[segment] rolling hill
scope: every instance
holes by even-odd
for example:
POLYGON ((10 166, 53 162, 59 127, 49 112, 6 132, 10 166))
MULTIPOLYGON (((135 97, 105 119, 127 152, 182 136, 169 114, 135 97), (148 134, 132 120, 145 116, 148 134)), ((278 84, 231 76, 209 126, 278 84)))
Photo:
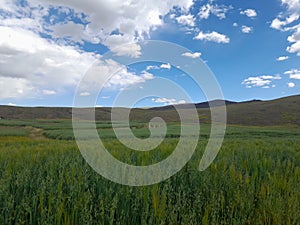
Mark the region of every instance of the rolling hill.
MULTIPOLYGON (((300 125, 300 95, 296 95, 273 100, 265 101, 256 100, 241 102, 224 101, 227 107, 227 112, 228 124, 251 125, 267 126, 272 125, 286 125, 284 124, 300 125)), ((72 108, 68 107, 27 107, 5 106, 0 106, 0 117, 3 119, 72 119, 72 108)), ((165 107, 160 107, 145 109, 132 109, 130 116, 132 120, 143 121, 148 121, 155 116, 159 116, 168 121, 178 121, 179 118, 174 106, 163 106, 165 107)), ((210 123, 210 116, 209 102, 204 102, 195 104, 199 114, 200 122, 206 123, 210 123)), ((96 120, 110 120, 111 108, 96 108, 96 120)), ((192 104, 183 104, 177 106, 188 111, 192 104)), ((210 102, 213 107, 218 107, 222 102, 218 100, 210 102)))

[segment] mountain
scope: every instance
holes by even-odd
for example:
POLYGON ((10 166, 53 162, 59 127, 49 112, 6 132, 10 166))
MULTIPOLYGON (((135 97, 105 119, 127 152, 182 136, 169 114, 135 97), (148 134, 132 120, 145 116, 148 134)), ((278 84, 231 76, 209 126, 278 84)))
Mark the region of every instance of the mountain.
MULTIPOLYGON (((251 125, 258 125, 262 126, 291 124, 296 125, 300 125, 300 95, 296 95, 268 101, 255 100, 242 102, 225 101, 227 112, 228 124, 251 125)), ((0 119, 72 119, 72 108, 64 107, 27 107, 5 106, 0 106, 0 119)), ((131 109, 130 118, 137 121, 147 121, 156 116, 161 117, 167 121, 178 121, 179 117, 173 105, 146 109, 131 109)), ((198 111, 200 122, 206 123, 210 123, 210 112, 209 105, 216 108, 225 102, 220 100, 216 100, 214 101, 194 104, 198 111)), ((104 108, 96 108, 96 120, 110 120, 111 108, 106 107, 104 108)), ((175 106, 182 109, 189 110, 193 104, 183 104, 175 106)), ((123 109, 119 108, 121 114, 123 109)))
MULTIPOLYGON (((226 105, 236 104, 237 102, 230 101, 226 100, 212 100, 214 101, 207 102, 207 101, 205 102, 193 104, 191 103, 183 104, 179 104, 175 106, 181 109, 191 109, 192 107, 196 107, 197 109, 202 108, 209 108, 210 106, 213 107, 221 106, 225 104, 226 105)), ((174 106, 172 105, 166 105, 168 106, 156 107, 150 108, 150 110, 154 110, 158 111, 174 109, 174 106)))

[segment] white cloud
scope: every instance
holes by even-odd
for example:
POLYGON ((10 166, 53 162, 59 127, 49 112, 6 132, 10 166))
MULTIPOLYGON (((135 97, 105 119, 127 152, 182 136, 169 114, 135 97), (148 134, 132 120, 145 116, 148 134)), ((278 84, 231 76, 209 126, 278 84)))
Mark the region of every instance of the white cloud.
POLYGON ((176 18, 177 22, 182 25, 191 26, 191 27, 195 26, 195 19, 193 15, 189 14, 187 15, 182 15, 176 18))
POLYGON ((41 38, 37 33, 19 28, 0 27, 0 80, 10 85, 4 84, 1 88, 1 98, 33 97, 44 90, 58 89, 76 85, 77 83, 94 60, 95 61, 98 57, 96 54, 83 52, 75 47, 59 45, 51 41, 41 38), (20 91, 16 92, 16 87, 20 91))
POLYGON ((159 103, 163 103, 167 105, 185 104, 187 102, 184 100, 177 100, 173 98, 152 98, 152 102, 159 103))
POLYGON ((29 95, 33 95, 33 91, 34 89, 32 85, 27 79, 21 78, 6 77, 0 76, 0 99, 7 99, 20 98, 24 98, 28 96, 29 95))
MULTIPOLYGON (((167 0, 162 2, 158 0, 149 1, 145 0, 136 1, 132 0, 125 1, 121 0, 116 0, 109 2, 102 0, 91 0, 87 3, 80 0, 65 1, 47 0, 43 1, 37 0, 28 0, 21 5, 9 0, 2 0, 0 5, 2 10, 9 16, 0 15, 0 25, 11 23, 15 28, 17 23, 24 28, 36 31, 50 35, 54 38, 59 38, 63 41, 72 41, 78 42, 87 41, 95 44, 100 43, 105 45, 110 48, 115 48, 114 41, 106 40, 113 32, 117 31, 124 37, 121 44, 132 43, 150 36, 151 31, 164 24, 164 17, 175 8, 181 13, 187 14, 193 4, 193 0, 167 0), (51 15, 52 8, 62 13, 67 16, 51 15), (74 17, 79 22, 74 24, 74 17), (49 17, 50 21, 46 21, 49 17)), ((139 47, 133 45, 134 48, 127 47, 126 49, 121 48, 119 54, 127 54, 134 57, 138 56, 139 47), (131 53, 135 50, 138 53, 131 53)))
POLYGON ((89 96, 92 95, 88 92, 82 92, 81 91, 80 96, 87 97, 85 96, 89 96))
POLYGON ((290 75, 291 80, 292 79, 295 79, 300 80, 300 73, 296 73, 298 74, 294 74, 290 75))
POLYGON ((217 5, 213 5, 208 3, 208 4, 202 6, 199 11, 198 15, 200 18, 201 19, 208 19, 211 14, 215 15, 216 16, 221 19, 225 19, 226 18, 226 14, 231 8, 232 10, 232 6, 217 5))
POLYGON ((289 36, 287 40, 291 43, 293 43, 292 45, 288 46, 286 50, 288 51, 286 52, 292 53, 296 53, 299 57, 300 55, 300 25, 299 23, 296 29, 295 28, 295 33, 290 36, 289 36))
POLYGON ((300 81, 300 70, 296 69, 294 69, 284 72, 284 74, 289 75, 290 78, 293 79, 299 79, 300 81))
POLYGON ((180 100, 179 99, 178 104, 185 104, 187 102, 184 100, 180 100))
POLYGON ((125 55, 137 58, 141 55, 141 48, 135 41, 130 35, 109 35, 103 42, 105 45, 109 47, 112 52, 116 53, 116 55, 120 56, 125 55))
POLYGON ((275 29, 280 30, 281 30, 283 25, 284 27, 287 23, 284 21, 282 21, 277 18, 275 18, 272 22, 270 26, 270 27, 275 29))
POLYGON ((165 63, 167 64, 162 64, 161 63, 160 68, 165 69, 169 69, 167 70, 171 69, 171 67, 170 63, 165 63))
POLYGON ((186 57, 193 58, 199 58, 202 54, 200 52, 196 52, 192 53, 190 52, 186 52, 181 55, 186 57))
POLYGON ((154 75, 146 71, 143 71, 140 77, 142 78, 141 82, 137 82, 139 83, 147 81, 145 80, 150 80, 154 79, 154 75))
POLYGON ((248 33, 246 34, 253 32, 253 28, 251 27, 250 27, 243 25, 241 29, 241 31, 244 33, 248 33))
POLYGON ((297 11, 299 12, 300 8, 300 1, 298 0, 281 0, 282 4, 286 5, 288 9, 288 10, 292 12, 297 11))
MULTIPOLYGON (((282 78, 278 75, 274 76, 267 75, 263 75, 261 76, 253 77, 249 77, 242 82, 246 87, 246 88, 259 87, 266 88, 270 88, 270 84, 271 84, 273 80, 279 80, 282 78)), ((272 85, 271 87, 276 87, 272 85)))
POLYGON ((219 43, 228 43, 230 42, 230 38, 223 34, 221 34, 217 32, 214 31, 209 33, 203 33, 201 30, 198 35, 194 38, 198 40, 203 40, 219 43))
POLYGON ((238 23, 234 22, 233 25, 233 27, 238 27, 238 23))
POLYGON ((69 39, 76 42, 82 42, 82 40, 87 40, 89 39, 88 34, 87 35, 85 29, 84 25, 80 24, 77 24, 72 21, 68 21, 70 22, 57 24, 55 26, 51 26, 50 28, 53 32, 52 33, 52 37, 57 38, 62 38, 69 39))
POLYGON ((300 23, 298 28, 297 26, 296 32, 290 36, 288 36, 287 40, 290 42, 295 42, 299 41, 300 29, 300 23))
POLYGON ((287 87, 291 88, 295 87, 295 83, 291 82, 290 82, 286 84, 289 86, 287 87))
POLYGON ((128 72, 127 68, 124 66, 119 65, 122 69, 118 71, 118 73, 113 76, 108 82, 106 85, 106 87, 114 88, 118 88, 127 87, 131 85, 135 85, 137 84, 146 82, 148 80, 154 79, 154 75, 146 71, 143 71, 142 74, 138 75, 134 73, 130 72, 128 72))
POLYGON ((149 65, 151 66, 147 66, 146 68, 147 72, 149 70, 155 70, 161 68, 157 66, 149 65))
POLYGON ((169 15, 170 20, 171 19, 174 19, 176 16, 177 15, 173 13, 169 15))
POLYGON ((286 39, 292 44, 286 48, 286 51, 290 53, 294 53, 300 56, 300 25, 299 21, 300 17, 300 1, 298 0, 281 0, 282 5, 286 7, 287 12, 281 13, 278 16, 278 17, 273 20, 271 24, 271 27, 278 30, 284 31, 295 32, 291 35, 286 39), (287 26, 293 23, 297 25, 287 26), (283 15, 287 15, 285 17, 285 19, 283 15))
POLYGON ((6 104, 9 106, 16 106, 16 104, 9 102, 11 103, 6 104))
POLYGON ((275 59, 278 61, 284 61, 290 58, 288 57, 290 56, 281 56, 275 59))
POLYGON ((248 17, 253 18, 251 17, 256 17, 257 15, 256 11, 253 9, 247 9, 245 10, 240 12, 241 15, 246 15, 248 17))
POLYGON ((117 54, 116 55, 120 56, 125 55, 135 58, 138 58, 141 54, 141 47, 137 43, 131 42, 133 43, 129 43, 119 46, 118 46, 115 48, 110 49, 117 54))
POLYGON ((154 79, 154 75, 144 70, 141 74, 137 74, 133 72, 128 71, 127 67, 111 59, 107 60, 100 60, 94 63, 94 65, 89 69, 89 73, 81 83, 79 92, 88 92, 92 95, 93 94, 98 93, 100 86, 103 86, 107 90, 120 90, 125 88, 129 88, 134 85, 146 82, 148 80, 154 79))
POLYGON ((299 15, 298 15, 295 13, 294 13, 288 17, 284 20, 280 20, 279 18, 275 18, 272 22, 270 26, 272 28, 279 30, 283 30, 283 27, 290 24, 299 19, 299 15))
POLYGON ((56 93, 56 91, 52 90, 42 90, 42 93, 45 95, 55 95, 56 93))
MULTIPOLYGON (((62 91, 68 88, 74 88, 95 60, 99 60, 99 56, 95 54, 83 52, 75 47, 59 45, 51 41, 42 38, 33 32, 18 28, 0 27, 0 93, 1 99, 14 98, 28 98, 39 97, 40 94, 51 95, 58 93, 53 89, 62 91)), ((113 88, 144 82, 154 78, 152 74, 145 72, 140 75, 128 72, 127 67, 114 62, 109 61, 103 63, 100 71, 115 71, 117 68, 120 72, 112 78, 106 86, 113 88)), ((94 80, 90 83, 95 84, 100 82, 101 73, 95 75, 94 80)))
POLYGON ((265 79, 278 80, 282 79, 280 75, 270 76, 272 75, 263 75, 261 76, 260 77, 260 78, 265 79))
MULTIPOLYGON (((83 41, 95 44, 101 44, 106 46, 118 55, 128 55, 132 57, 139 57, 141 48, 136 42, 150 37, 151 31, 164 24, 164 16, 172 12, 189 15, 189 10, 193 4, 193 0, 167 0, 162 2, 157 0, 150 1, 144 0, 139 1, 131 0, 127 1, 117 0, 109 2, 102 0, 92 0, 87 3, 80 0, 65 1, 47 0, 43 1, 37 0, 24 1, 22 5, 10 0, 1 0, 0 5, 1 11, 0 20, 0 99, 19 98, 37 98, 41 95, 53 95, 75 87, 87 70, 95 61, 100 59, 100 55, 86 52, 80 48, 83 41), (53 10, 59 12, 53 14, 53 10)), ((155 77, 146 71, 140 74, 130 73, 125 66, 112 63, 103 62, 102 70, 109 70, 116 67, 120 69, 120 73, 113 77, 107 86, 114 87, 140 83, 155 77)), ((99 74, 92 81, 99 81, 99 74)))
POLYGON ((12 3, 14 2, 7 0, 2 0, 0 3, 0 8, 5 11, 9 12, 13 12, 15 9, 15 4, 12 3))
POLYGON ((146 71, 152 70, 165 69, 169 69, 167 70, 171 69, 172 65, 171 67, 170 63, 164 63, 159 66, 153 65, 151 65, 146 67, 146 71))

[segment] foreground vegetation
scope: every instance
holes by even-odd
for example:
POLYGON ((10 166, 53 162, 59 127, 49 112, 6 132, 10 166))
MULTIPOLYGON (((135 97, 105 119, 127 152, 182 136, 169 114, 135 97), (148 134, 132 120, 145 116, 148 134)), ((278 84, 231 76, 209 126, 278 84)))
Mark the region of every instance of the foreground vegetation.
MULTIPOLYGON (((201 139, 192 160, 178 173, 169 179, 159 184, 145 187, 129 187, 110 182, 93 171, 82 157, 73 138, 70 121, 1 121, 0 126, 0 224, 156 224, 291 224, 300 224, 300 132, 298 127, 249 127, 229 126, 223 146, 217 158, 204 173, 197 170, 209 133, 209 125, 202 126, 201 139)), ((123 161, 133 164, 140 164, 144 157, 148 157, 150 163, 157 162, 169 155, 178 141, 178 124, 169 125, 168 137, 159 148, 149 153, 138 153, 126 150, 114 137, 110 126, 107 122, 96 125, 104 139, 104 143, 114 156, 123 161)), ((147 130, 143 124, 135 123, 131 126, 140 137, 147 137, 147 130)))

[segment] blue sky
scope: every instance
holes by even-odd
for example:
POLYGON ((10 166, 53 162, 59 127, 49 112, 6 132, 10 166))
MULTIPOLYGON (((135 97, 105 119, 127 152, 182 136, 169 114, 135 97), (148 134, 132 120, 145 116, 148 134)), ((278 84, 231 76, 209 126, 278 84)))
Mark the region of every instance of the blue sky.
MULTIPOLYGON (((300 93, 300 0, 255 0, 209 1, 177 0, 154 1, 138 0, 115 0, 111 1, 91 0, 87 3, 80 0, 62 1, 48 0, 1 0, 0 8, 0 104, 32 106, 72 106, 75 92, 78 84, 87 71, 95 61, 103 61, 102 55, 111 50, 116 55, 139 59, 142 49, 139 41, 158 40, 173 42, 191 51, 185 57, 195 60, 199 58, 204 61, 215 75, 221 87, 225 99, 236 101, 255 99, 272 99, 300 93)), ((106 85, 96 104, 102 106, 111 106, 116 95, 126 89, 142 88, 148 82, 161 77, 171 80, 186 90, 193 102, 205 101, 204 93, 180 69, 167 63, 147 62, 127 66, 116 62, 110 61, 101 63, 101 70, 108 72, 118 67, 119 72, 106 85)), ((186 101, 170 89, 165 96, 149 97, 135 106, 154 106, 181 103, 186 101)), ((83 96, 89 96, 90 92, 86 91, 79 94, 83 96)), ((101 71, 93 82, 101 80, 101 71)))

